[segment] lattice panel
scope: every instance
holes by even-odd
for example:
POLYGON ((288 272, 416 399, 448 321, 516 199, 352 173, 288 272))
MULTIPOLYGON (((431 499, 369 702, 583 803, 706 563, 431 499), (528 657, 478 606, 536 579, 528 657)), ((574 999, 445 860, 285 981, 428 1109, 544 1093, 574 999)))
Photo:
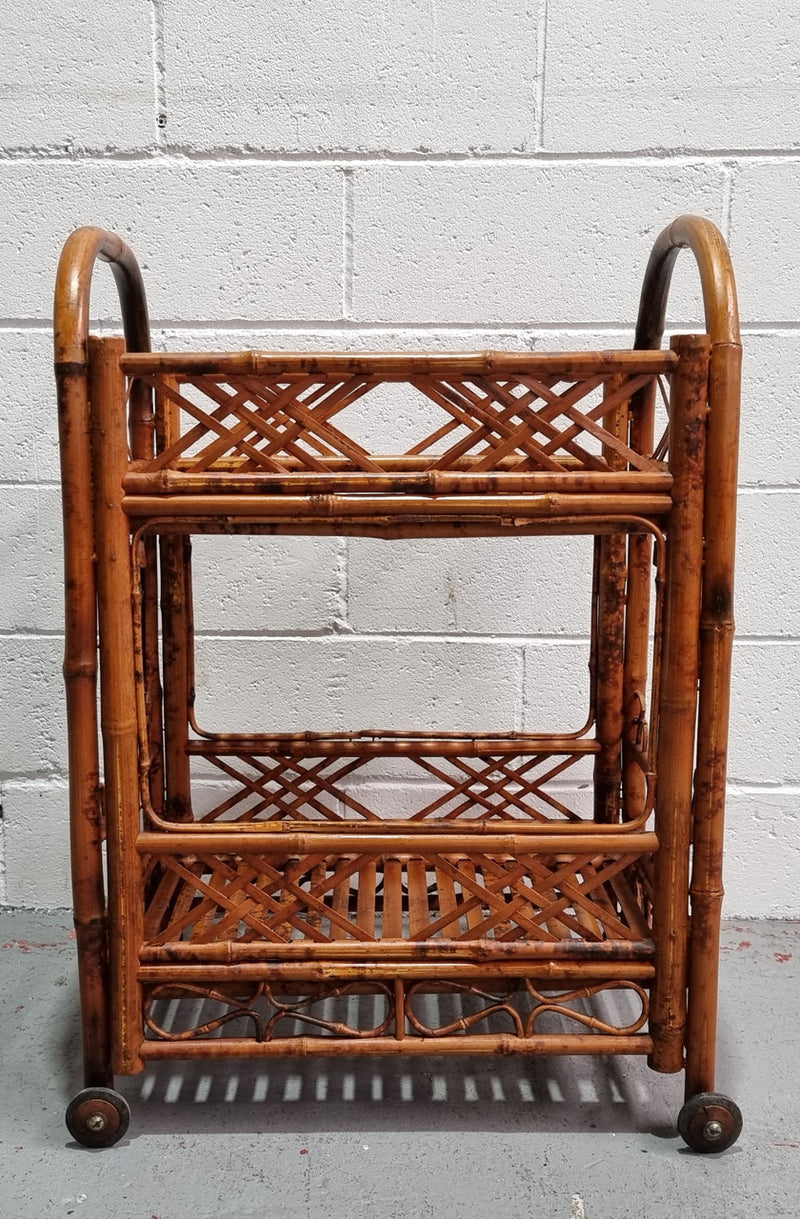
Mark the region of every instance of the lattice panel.
MULTIPOLYGON (((577 751, 568 754, 496 755, 460 757, 437 757, 411 753, 387 765, 393 781, 391 791, 396 815, 410 821, 496 820, 579 821, 580 812, 569 804, 576 794, 564 785, 584 754, 577 751)), ((216 754, 204 748, 203 757, 225 781, 224 794, 199 819, 203 821, 240 822, 262 820, 356 820, 377 821, 385 819, 386 790, 379 782, 386 777, 387 759, 361 756, 330 756, 297 758, 276 754, 216 754)))
POLYGON ((452 855, 423 851, 413 856, 384 857, 373 854, 334 857, 321 855, 282 859, 273 855, 223 856, 199 853, 188 858, 161 856, 150 864, 147 880, 146 941, 153 946, 184 940, 197 945, 231 940, 285 943, 301 939, 323 944, 338 940, 367 943, 383 940, 437 941, 578 941, 593 943, 645 940, 651 934, 640 903, 636 855, 604 856, 596 853, 557 859, 530 854, 518 858, 475 853, 466 856, 454 841, 452 855))
MULTIPOLYGON (((328 374, 287 373, 275 376, 139 374, 155 391, 165 441, 158 456, 140 467, 144 472, 188 467, 195 472, 212 470, 232 458, 241 472, 325 472, 333 468, 364 473, 381 473, 382 467, 358 436, 348 432, 347 409, 387 380, 376 373, 328 374)), ((467 468, 477 474, 512 469, 516 472, 582 470, 605 471, 610 468, 654 471, 656 463, 637 452, 604 423, 608 417, 658 378, 653 373, 624 376, 599 373, 574 380, 518 374, 500 377, 411 375, 408 383, 441 411, 441 424, 418 439, 403 456, 429 459, 424 469, 446 471, 467 468)))

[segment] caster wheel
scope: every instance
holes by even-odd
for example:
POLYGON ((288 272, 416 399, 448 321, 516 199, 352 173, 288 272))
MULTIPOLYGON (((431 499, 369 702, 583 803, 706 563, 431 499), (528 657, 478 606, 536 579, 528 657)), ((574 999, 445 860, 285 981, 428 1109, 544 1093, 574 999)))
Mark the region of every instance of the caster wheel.
POLYGON ((704 1153, 724 1151, 736 1142, 742 1130, 742 1115, 737 1105, 725 1095, 716 1093, 702 1093, 690 1098, 681 1109, 678 1119, 678 1130, 685 1143, 693 1150, 704 1153))
POLYGON ((98 1087, 84 1089, 76 1095, 67 1107, 65 1119, 68 1130, 76 1141, 85 1147, 104 1147, 111 1146, 120 1140, 129 1128, 130 1110, 126 1099, 112 1089, 98 1087))

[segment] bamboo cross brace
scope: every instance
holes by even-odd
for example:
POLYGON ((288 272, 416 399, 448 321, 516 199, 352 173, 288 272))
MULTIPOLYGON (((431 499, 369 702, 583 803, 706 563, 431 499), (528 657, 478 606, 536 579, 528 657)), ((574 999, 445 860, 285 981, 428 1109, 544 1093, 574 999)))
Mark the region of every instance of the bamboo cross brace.
MULTIPOLYGON (((529 387, 528 392, 520 397, 516 397, 500 383, 474 379, 474 383, 481 385, 487 395, 486 404, 480 403, 474 395, 469 395, 474 413, 486 419, 493 430, 495 421, 503 421, 507 442, 498 444, 492 453, 493 463, 507 455, 507 449, 519 448, 533 460, 535 467, 564 470, 563 463, 557 461, 554 454, 560 446, 561 434, 551 420, 563 413, 566 405, 577 403, 605 381, 603 376, 596 376, 574 384, 562 395, 551 393, 547 385, 527 377, 525 382, 529 387), (547 445, 540 444, 532 434, 537 430, 552 441, 547 445), (546 403, 543 409, 535 410, 531 404, 541 399, 546 403), (496 401, 503 409, 493 413, 488 404, 496 401), (511 423, 515 419, 522 421, 512 429, 511 423)), ((589 469, 606 470, 607 464, 571 440, 562 447, 589 469)), ((517 378, 518 384, 523 384, 522 378, 517 378)))
MULTIPOLYGON (((348 457, 365 470, 373 467, 363 465, 365 460, 369 461, 369 453, 351 438, 330 424, 330 419, 373 389, 379 383, 376 377, 355 377, 331 388, 327 382, 322 388, 330 391, 319 401, 292 399, 291 405, 283 405, 283 412, 293 425, 286 428, 282 436, 284 447, 302 435, 305 442, 312 442, 315 436, 325 448, 325 441, 332 446, 332 451, 348 457)), ((231 384, 242 384, 247 388, 257 402, 262 388, 253 378, 232 379, 231 384)), ((274 445, 268 452, 277 451, 274 445)))
MULTIPOLYGON (((239 781, 249 790, 239 798, 243 799, 248 793, 262 797, 260 804, 248 814, 251 820, 272 803, 278 806, 289 819, 306 819, 298 810, 305 803, 319 811, 327 820, 342 821, 338 813, 317 801, 317 793, 326 792, 338 800, 343 796, 335 786, 335 781, 358 769, 363 765, 363 759, 356 757, 346 761, 336 758, 324 757, 314 766, 307 767, 278 764, 276 755, 270 755, 277 764, 270 770, 254 755, 237 755, 240 761, 247 763, 262 774, 262 780, 255 779, 239 771, 216 754, 203 754, 220 770, 239 781), (269 793, 265 792, 265 784, 270 781, 282 784, 285 791, 292 793, 297 798, 289 804, 279 792, 269 793), (319 773, 325 768, 339 761, 343 763, 334 775, 327 780, 319 773), (311 790, 305 790, 299 785, 308 779, 312 781, 311 790), (290 780, 288 770, 293 770, 299 777, 298 781, 290 780)), ((352 801, 351 806, 367 819, 378 820, 377 816, 368 809, 352 801)))
MULTIPOLYGON (((511 422, 521 411, 520 399, 512 398, 513 407, 503 411, 491 410, 492 396, 488 394, 483 401, 469 389, 466 382, 454 383, 441 381, 435 382, 430 378, 416 378, 413 382, 418 389, 468 429, 468 434, 440 455, 435 455, 429 470, 451 469, 453 464, 484 440, 491 455, 498 450, 503 439, 518 430, 512 428, 511 422)), ((544 454, 527 428, 520 442, 520 449, 539 467, 561 471, 564 467, 554 459, 544 454)))

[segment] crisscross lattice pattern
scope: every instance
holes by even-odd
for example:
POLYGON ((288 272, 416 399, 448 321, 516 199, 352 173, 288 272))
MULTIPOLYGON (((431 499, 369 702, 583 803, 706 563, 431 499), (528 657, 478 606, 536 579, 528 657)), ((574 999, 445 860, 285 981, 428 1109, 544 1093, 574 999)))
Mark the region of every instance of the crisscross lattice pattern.
POLYGON ((341 939, 366 943, 383 940, 437 941, 524 940, 553 942, 574 939, 588 942, 645 940, 650 932, 637 895, 637 855, 607 856, 585 854, 554 858, 526 854, 517 858, 475 852, 467 855, 454 843, 453 854, 425 851, 423 844, 416 855, 387 857, 371 853, 334 857, 321 854, 290 858, 261 854, 240 858, 203 853, 189 858, 164 856, 150 866, 146 940, 154 946, 187 939, 196 944, 233 940, 281 943, 304 939, 322 944, 341 939))
MULTIPOLYGON (((394 763, 395 799, 401 806, 397 815, 408 821, 471 819, 490 820, 580 820, 579 813, 566 802, 574 795, 566 788, 548 788, 572 769, 583 755, 576 749, 575 753, 556 754, 547 750, 529 755, 502 755, 434 757, 410 753, 394 763)), ((382 791, 373 781, 382 777, 381 758, 331 755, 297 758, 276 754, 216 754, 205 748, 202 756, 227 778, 224 797, 202 816, 202 821, 307 820, 383 820, 382 791)))
MULTIPOLYGON (((239 471, 285 472, 287 468, 307 472, 327 472, 333 463, 347 471, 380 473, 381 463, 357 437, 348 433, 341 414, 385 380, 378 373, 338 374, 287 373, 261 376, 208 374, 176 377, 163 374, 139 374, 157 393, 158 409, 165 421, 162 451, 141 469, 153 471, 189 466, 195 472, 210 470, 223 460, 235 459, 239 471)), ((608 470, 612 460, 616 469, 655 470, 653 461, 632 449, 614 429, 605 427, 606 419, 657 378, 649 373, 612 378, 601 373, 566 382, 555 375, 536 377, 523 373, 501 377, 410 375, 409 383, 443 412, 442 424, 423 436, 402 455, 411 458, 430 458, 425 469, 447 471, 467 467, 476 474, 508 469, 518 471, 608 470)))

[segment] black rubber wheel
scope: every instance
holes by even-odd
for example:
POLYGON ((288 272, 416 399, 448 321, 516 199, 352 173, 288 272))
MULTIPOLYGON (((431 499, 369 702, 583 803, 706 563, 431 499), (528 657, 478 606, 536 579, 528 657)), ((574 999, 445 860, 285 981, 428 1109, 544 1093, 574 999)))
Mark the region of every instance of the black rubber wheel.
POLYGON ((714 1153, 724 1151, 735 1143, 742 1131, 742 1115, 736 1103, 726 1096, 718 1093, 702 1093, 689 1098, 681 1109, 678 1119, 678 1130, 685 1143, 694 1150, 703 1153, 714 1153))
POLYGON ((130 1120, 130 1110, 126 1099, 111 1088, 86 1088, 76 1095, 67 1107, 65 1119, 68 1130, 75 1140, 83 1146, 95 1148, 112 1146, 126 1134, 130 1120))

